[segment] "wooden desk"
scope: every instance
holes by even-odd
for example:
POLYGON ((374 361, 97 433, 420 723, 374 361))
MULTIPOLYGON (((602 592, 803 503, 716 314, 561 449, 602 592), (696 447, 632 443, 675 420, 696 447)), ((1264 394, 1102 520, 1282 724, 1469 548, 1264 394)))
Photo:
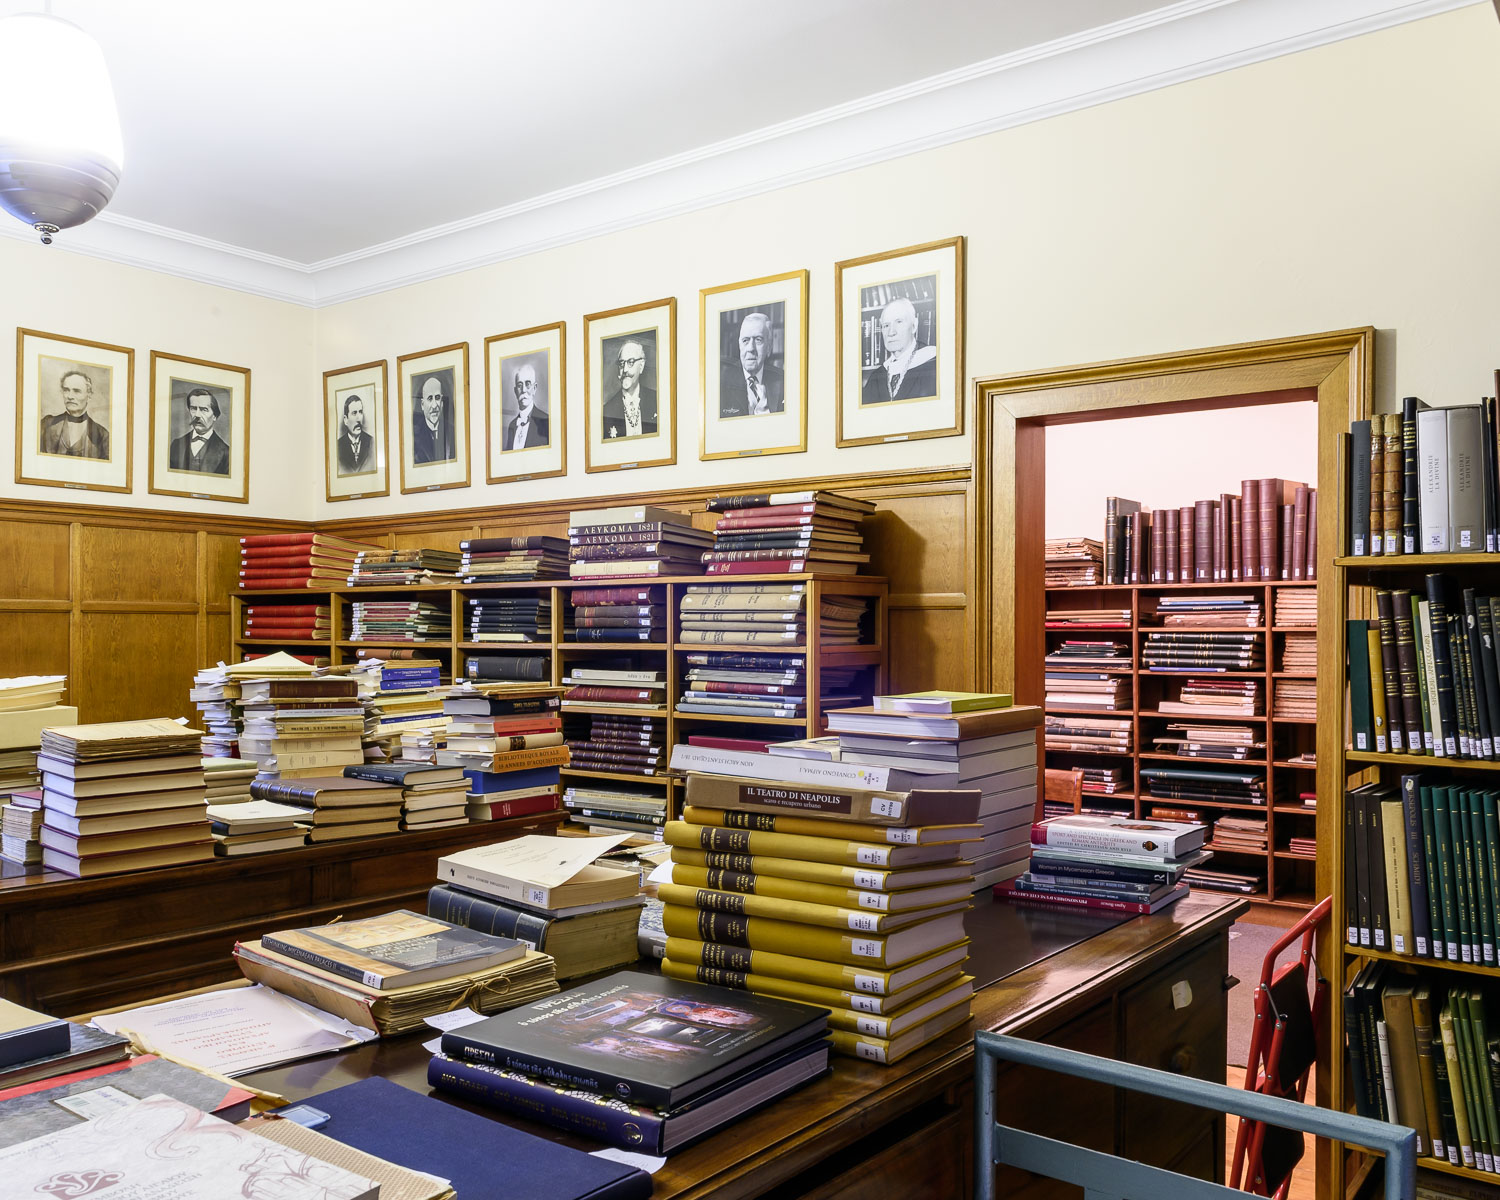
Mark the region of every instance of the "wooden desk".
POLYGON ((559 824, 560 812, 418 832, 392 834, 170 868, 82 880, 55 874, 13 874, 0 878, 0 996, 49 1013, 74 1013, 121 1006, 240 977, 231 954, 235 942, 278 929, 326 923, 342 915, 351 918, 406 908, 425 913, 427 891, 436 880, 436 859, 450 852, 559 824))
MULTIPOLYGON (((972 1193, 972 1038, 980 1027, 1223 1082, 1226 1062, 1228 926, 1249 907, 1244 900, 1198 893, 1154 916, 1136 918, 1009 975, 975 996, 974 1022, 888 1068, 840 1058, 828 1076, 673 1157, 655 1177, 653 1200, 762 1197, 861 1200, 964 1197, 972 1193)), ((1110 1090, 1011 1069, 1000 1075, 1001 1118, 1016 1125, 1212 1179, 1223 1178, 1224 1116, 1113 1095, 1110 1090)), ((428 1056, 418 1034, 250 1075, 247 1080, 295 1100, 375 1074, 425 1092, 428 1056)), ((976 943, 1016 915, 981 892, 969 927, 976 943)), ((1009 1194, 1020 1197, 1066 1194, 1018 1176, 1009 1194)), ((590 1149, 598 1148, 548 1128, 506 1119, 541 1136, 590 1149)))

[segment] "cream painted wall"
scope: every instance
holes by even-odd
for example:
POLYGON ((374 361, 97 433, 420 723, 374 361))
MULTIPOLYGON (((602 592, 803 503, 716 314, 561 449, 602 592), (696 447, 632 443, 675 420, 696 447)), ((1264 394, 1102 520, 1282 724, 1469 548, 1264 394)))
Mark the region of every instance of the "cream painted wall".
POLYGON ((0 240, 0 387, 13 398, 17 326, 135 349, 132 494, 112 493, 15 484, 15 407, 9 407, 0 423, 0 497, 28 499, 41 504, 75 503, 147 508, 169 511, 307 519, 315 494, 308 482, 317 471, 317 496, 322 497, 320 448, 299 431, 318 428, 313 314, 306 308, 41 246, 5 239, 0 240), (151 350, 251 368, 249 504, 240 504, 150 495, 148 465, 151 350))
POLYGON ((484 478, 482 339, 495 333, 566 318, 569 332, 569 473, 565 478, 415 496, 313 504, 323 517, 473 506, 709 483, 729 488, 765 478, 968 462, 968 437, 836 450, 832 408, 834 261, 954 234, 968 235, 968 375, 978 376, 1366 325, 1379 327, 1377 374, 1381 407, 1410 392, 1439 403, 1474 398, 1491 384, 1500 294, 1492 285, 1500 244, 1492 197, 1500 192, 1500 118, 1491 83, 1500 55, 1500 27, 1487 7, 1472 8, 658 223, 324 309, 316 315, 320 370, 390 356, 402 354, 467 338, 471 345, 474 478, 484 478), (811 412, 809 452, 755 461, 698 462, 698 288, 801 267, 811 269, 811 412), (677 467, 592 475, 582 472, 582 314, 669 295, 679 297, 679 433, 677 467))

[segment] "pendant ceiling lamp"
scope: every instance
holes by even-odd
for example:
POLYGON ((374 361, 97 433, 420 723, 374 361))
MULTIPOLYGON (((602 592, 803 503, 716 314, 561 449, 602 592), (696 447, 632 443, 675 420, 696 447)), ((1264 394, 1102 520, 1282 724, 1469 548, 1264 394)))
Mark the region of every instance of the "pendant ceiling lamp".
POLYGON ((107 66, 99 44, 78 26, 49 14, 29 13, 0 18, 0 178, 0 208, 36 229, 49 245, 53 234, 91 220, 110 202, 124 166, 121 133, 107 66))

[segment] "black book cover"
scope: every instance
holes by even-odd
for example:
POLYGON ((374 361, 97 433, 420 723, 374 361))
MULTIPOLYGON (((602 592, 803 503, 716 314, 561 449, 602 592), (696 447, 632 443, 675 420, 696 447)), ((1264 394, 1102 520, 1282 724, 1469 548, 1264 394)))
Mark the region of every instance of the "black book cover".
POLYGON ((1420 685, 1410 590, 1400 589, 1391 593, 1402 718, 1405 727, 1407 751, 1414 754, 1424 754, 1420 685))
POLYGON ((1366 836, 1369 843, 1371 928, 1373 948, 1380 950, 1392 949, 1389 928, 1388 887, 1381 801, 1390 797, 1393 790, 1382 786, 1375 789, 1366 800, 1367 811, 1366 836))
POLYGON ((1487 596, 1476 596, 1476 605, 1480 636, 1481 652, 1486 680, 1495 684, 1494 693, 1486 692, 1486 703, 1490 706, 1491 734, 1497 738, 1496 753, 1500 756, 1500 599, 1487 596))
POLYGON ((481 538, 464 540, 460 544, 462 550, 474 553, 535 549, 554 550, 566 550, 567 540, 561 537, 542 535, 522 536, 481 538))
POLYGON ((1464 756, 1479 757, 1481 752, 1475 717, 1473 683, 1470 670, 1467 635, 1459 598, 1456 610, 1447 614, 1449 654, 1451 658, 1459 728, 1459 751, 1464 756))
POLYGON ((1434 573, 1425 576, 1432 632, 1434 667, 1438 683, 1437 700, 1443 727, 1445 752, 1447 757, 1456 757, 1459 753, 1456 733, 1458 726, 1458 714, 1454 683, 1454 675, 1449 645, 1445 577, 1434 573))
POLYGON ((1467 662, 1471 678, 1472 700, 1480 737, 1480 754, 1486 759, 1493 759, 1496 755, 1494 709, 1491 698, 1500 703, 1500 692, 1490 670, 1491 662, 1485 651, 1475 590, 1471 587, 1462 589, 1463 616, 1462 621, 1466 639, 1467 662))
POLYGON ((1404 708, 1401 685, 1401 674, 1398 660, 1396 630, 1392 593, 1382 589, 1375 592, 1381 655, 1382 678, 1379 682, 1384 691, 1387 716, 1388 734, 1391 750, 1398 753, 1406 749, 1404 708))
POLYGON ((1410 554, 1416 553, 1420 529, 1420 491, 1417 449, 1416 415, 1421 402, 1417 397, 1405 397, 1402 401, 1403 487, 1402 508, 1402 537, 1403 553, 1410 554))
POLYGON ((1375 740, 1367 630, 1368 622, 1358 619, 1346 620, 1351 733, 1354 751, 1370 752, 1375 750, 1375 740))
POLYGON ((1362 947, 1373 946, 1371 906, 1371 866, 1368 830, 1370 815, 1367 798, 1370 788, 1366 786, 1356 789, 1348 794, 1346 802, 1355 808, 1355 832, 1354 851, 1356 859, 1356 900, 1359 922, 1359 942, 1362 947))
POLYGON ((548 657, 540 655, 524 656, 480 656, 470 655, 467 660, 466 671, 468 678, 477 680, 544 682, 550 676, 550 662, 548 657))
POLYGON ((367 763, 345 767, 342 772, 345 777, 373 782, 405 786, 448 779, 462 783, 462 772, 456 768, 436 767, 430 764, 384 763, 367 763))
POLYGON ((1410 906, 1416 957, 1431 957, 1432 934, 1423 824, 1421 816, 1420 795, 1421 776, 1417 774, 1402 775, 1400 783, 1410 906))
POLYGON ((1483 518, 1486 541, 1486 551, 1492 553, 1500 549, 1500 458, 1500 447, 1497 443, 1497 398, 1486 397, 1481 400, 1481 424, 1483 441, 1481 458, 1483 473, 1483 518))
POLYGON ((1371 436, 1371 421, 1352 421, 1350 429, 1351 446, 1349 514, 1349 522, 1351 542, 1349 549, 1351 555, 1368 555, 1373 553, 1370 543, 1371 436))
POLYGON ((1364 1050, 1360 1003, 1357 993, 1357 985, 1352 982, 1342 995, 1345 1023, 1346 1053, 1351 1075, 1351 1093, 1357 1115, 1377 1120, 1378 1114, 1372 1111, 1364 1050))
POLYGON ((626 971, 443 1034, 441 1051, 451 1057, 490 1064, 655 1107, 673 1107, 825 1029, 828 1009, 723 988, 626 971))
POLYGON ((1351 792, 1346 795, 1344 843, 1344 874, 1346 941, 1351 946, 1360 946, 1359 876, 1357 868, 1359 837, 1359 804, 1351 792))

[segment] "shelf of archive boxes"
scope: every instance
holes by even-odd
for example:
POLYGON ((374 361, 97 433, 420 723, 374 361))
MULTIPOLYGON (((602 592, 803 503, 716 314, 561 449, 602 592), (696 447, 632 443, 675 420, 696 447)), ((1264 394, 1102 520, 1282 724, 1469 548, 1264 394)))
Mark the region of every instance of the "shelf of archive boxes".
MULTIPOLYGON (((545 655, 549 660, 549 683, 560 687, 570 663, 592 653, 662 656, 667 696, 665 706, 648 714, 664 722, 664 756, 694 730, 729 733, 724 727, 739 725, 758 734, 781 728, 787 738, 814 737, 828 732, 820 703, 820 666, 872 667, 871 691, 878 694, 888 687, 888 582, 882 577, 861 575, 775 574, 722 576, 692 575, 648 578, 523 580, 469 584, 388 585, 242 591, 231 593, 230 616, 231 645, 237 650, 325 648, 332 663, 356 662, 360 649, 424 649, 444 664, 444 676, 457 682, 465 677, 465 658, 474 653, 545 655), (858 595, 873 600, 870 644, 823 646, 818 621, 809 618, 806 642, 795 646, 712 645, 678 642, 677 599, 687 585, 743 585, 808 583, 807 611, 814 615, 822 595, 858 595), (685 653, 803 654, 809 663, 804 716, 787 718, 676 712, 685 653), (576 587, 663 587, 666 606, 666 632, 661 642, 576 642, 564 636, 566 598, 576 587), (429 597, 448 593, 453 638, 421 642, 352 640, 345 635, 349 624, 348 602, 360 597, 429 597), (509 592, 536 593, 551 592, 551 627, 548 641, 476 643, 465 640, 465 598, 509 592), (326 603, 330 605, 331 629, 329 638, 283 642, 241 637, 244 605, 260 603, 326 603)), ((661 772, 654 775, 621 776, 635 783, 662 786, 667 792, 669 817, 677 813, 681 780, 661 772)), ((641 715, 645 710, 600 705, 566 708, 562 712, 584 715, 592 711, 641 715)), ((564 768, 563 774, 587 777, 609 774, 564 768)))
POLYGON ((1118 640, 1130 646, 1130 667, 1111 670, 1110 674, 1130 675, 1130 705, 1120 710, 1047 709, 1051 712, 1085 712, 1101 717, 1130 719, 1132 728, 1132 751, 1093 755, 1054 749, 1045 753, 1049 764, 1073 765, 1107 756, 1130 761, 1134 816, 1143 817, 1152 805, 1195 809, 1210 823, 1216 812, 1260 811, 1267 814, 1267 851, 1249 855, 1264 865, 1265 890, 1247 897, 1252 903, 1291 908, 1309 908, 1315 901, 1303 865, 1313 861, 1278 850, 1278 816, 1288 821, 1304 815, 1278 800, 1278 772, 1307 771, 1300 765, 1288 764, 1275 743, 1278 727, 1315 728, 1314 719, 1275 717, 1275 690, 1280 679, 1305 676, 1278 670, 1282 648, 1277 635, 1291 632, 1316 633, 1316 627, 1274 625, 1275 596, 1279 589, 1318 587, 1319 579, 1112 584, 1045 588, 1045 610, 1074 607, 1062 602, 1071 595, 1090 600, 1076 608, 1129 608, 1130 618, 1125 627, 1089 629, 1047 628, 1044 635, 1060 640, 1071 635, 1118 640), (1262 680, 1262 714, 1246 717, 1161 712, 1145 694, 1148 689, 1165 689, 1168 680, 1194 678, 1195 671, 1155 671, 1140 665, 1145 635, 1159 627, 1142 602, 1159 593, 1174 595, 1236 591, 1257 594, 1262 604, 1262 624, 1255 627, 1226 625, 1221 632, 1255 632, 1264 635, 1264 664, 1262 670, 1238 672, 1196 671, 1198 677, 1262 680), (1173 759, 1185 765, 1247 766, 1266 776, 1266 805, 1176 801, 1149 795, 1139 770, 1158 759, 1144 748, 1157 724, 1166 720, 1246 724, 1265 727, 1268 761, 1173 759), (1280 863, 1291 863, 1284 874, 1277 871, 1280 863))

